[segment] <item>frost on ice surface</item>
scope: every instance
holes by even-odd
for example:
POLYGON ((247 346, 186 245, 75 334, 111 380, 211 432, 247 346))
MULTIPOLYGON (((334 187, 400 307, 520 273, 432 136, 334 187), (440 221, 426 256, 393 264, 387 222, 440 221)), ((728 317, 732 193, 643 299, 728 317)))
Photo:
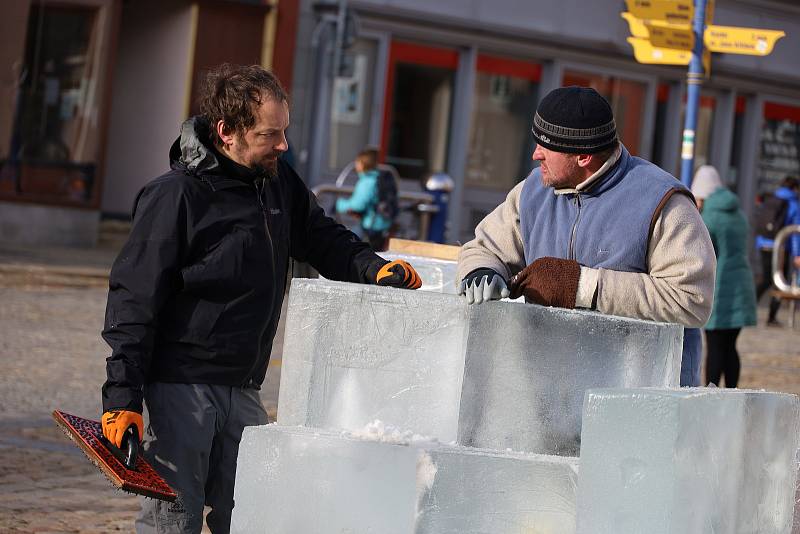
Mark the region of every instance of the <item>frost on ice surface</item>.
POLYGON ((370 423, 360 430, 342 433, 343 435, 350 436, 358 439, 403 445, 423 445, 428 444, 434 446, 439 443, 437 438, 421 435, 409 430, 401 430, 391 425, 388 425, 378 419, 370 423))

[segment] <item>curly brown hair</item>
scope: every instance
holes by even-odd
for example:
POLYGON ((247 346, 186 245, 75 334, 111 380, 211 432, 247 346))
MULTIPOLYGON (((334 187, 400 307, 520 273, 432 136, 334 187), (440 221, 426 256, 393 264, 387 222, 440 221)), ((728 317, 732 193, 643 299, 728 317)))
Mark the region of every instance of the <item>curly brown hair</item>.
POLYGON ((201 88, 199 100, 201 114, 210 124, 210 141, 217 146, 223 144, 214 126, 221 120, 238 135, 255 125, 255 111, 264 99, 272 99, 279 102, 289 102, 288 95, 278 79, 273 73, 259 65, 242 66, 225 63, 209 71, 201 88))

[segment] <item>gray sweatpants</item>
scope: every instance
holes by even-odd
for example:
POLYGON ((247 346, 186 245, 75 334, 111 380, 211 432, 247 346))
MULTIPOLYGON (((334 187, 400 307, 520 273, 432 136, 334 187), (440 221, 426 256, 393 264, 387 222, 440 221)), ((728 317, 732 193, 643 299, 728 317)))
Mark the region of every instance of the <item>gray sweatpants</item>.
POLYGON ((143 497, 141 513, 136 521, 136 533, 201 533, 204 505, 212 507, 206 521, 213 534, 229 533, 232 508, 238 448, 244 426, 267 424, 267 416, 256 389, 214 385, 156 383, 147 385, 145 396, 148 417, 143 445, 144 455, 179 495, 175 504, 143 497))

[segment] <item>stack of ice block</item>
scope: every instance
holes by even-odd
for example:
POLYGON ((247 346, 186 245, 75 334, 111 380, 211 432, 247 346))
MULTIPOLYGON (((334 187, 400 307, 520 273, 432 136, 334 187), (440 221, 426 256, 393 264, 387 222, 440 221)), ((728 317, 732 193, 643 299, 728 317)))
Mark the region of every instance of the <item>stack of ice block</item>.
POLYGON ((421 256, 411 255, 388 251, 378 253, 385 259, 391 261, 400 259, 406 261, 411 264, 418 273, 423 282, 421 290, 452 294, 456 293, 455 279, 456 275, 457 265, 456 261, 438 259, 421 256))
POLYGON ((577 459, 537 455, 516 454, 448 446, 428 441, 374 441, 325 430, 270 425, 245 429, 239 454, 232 532, 313 533, 337 532, 399 534, 538 532, 572 534, 575 529, 575 502, 577 479, 577 459))
POLYGON ((591 312, 554 309, 533 305, 501 302, 468 307, 459 296, 326 281, 294 279, 289 298, 277 422, 283 425, 357 430, 376 419, 398 427, 468 446, 549 454, 577 455, 580 441, 580 419, 584 390, 593 387, 677 386, 683 337, 681 326, 606 316, 591 312))
POLYGON ((796 396, 758 392, 699 389, 664 389, 678 384, 683 330, 677 326, 513 303, 468 306, 457 295, 408 291, 319 280, 293 280, 289 301, 278 414, 279 424, 246 428, 239 451, 232 532, 293 534, 297 532, 464 533, 639 533, 790 532, 800 430, 800 406, 796 396), (385 423, 415 432, 388 431, 385 423), (580 446, 580 478, 577 457, 538 454, 577 455, 580 446), (633 389, 588 389, 608 386, 633 389))
POLYGON ((796 452, 800 446, 800 406, 797 396, 763 391, 721 390, 714 388, 687 388, 678 390, 641 389, 627 390, 591 390, 586 396, 583 421, 579 493, 578 532, 582 534, 685 533, 790 533, 792 526, 797 467, 796 452))

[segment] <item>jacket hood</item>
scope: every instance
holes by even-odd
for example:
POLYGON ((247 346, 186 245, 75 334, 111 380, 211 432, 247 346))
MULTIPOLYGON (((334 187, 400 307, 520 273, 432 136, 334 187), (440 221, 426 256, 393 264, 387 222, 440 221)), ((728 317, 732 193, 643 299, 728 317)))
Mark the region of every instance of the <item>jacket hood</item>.
POLYGON ((182 123, 180 137, 173 143, 169 154, 171 166, 186 170, 193 174, 212 173, 220 169, 220 164, 213 150, 207 145, 207 141, 210 137, 210 129, 207 121, 201 117, 197 116, 188 119, 182 123))
POLYGON ((722 188, 718 189, 705 199, 703 210, 707 209, 711 210, 726 211, 734 211, 739 210, 740 202, 737 196, 732 192, 723 186, 722 188))
POLYGON ((698 199, 706 199, 719 189, 724 188, 718 172, 713 166, 707 165, 701 165, 698 169, 693 178, 691 188, 692 194, 698 199))
POLYGON ((195 176, 202 176, 214 182, 216 186, 224 187, 244 183, 250 184, 256 180, 270 178, 264 169, 251 169, 232 160, 222 154, 210 144, 210 126, 206 119, 199 116, 188 118, 181 126, 181 135, 173 144, 170 150, 171 167, 195 176))

